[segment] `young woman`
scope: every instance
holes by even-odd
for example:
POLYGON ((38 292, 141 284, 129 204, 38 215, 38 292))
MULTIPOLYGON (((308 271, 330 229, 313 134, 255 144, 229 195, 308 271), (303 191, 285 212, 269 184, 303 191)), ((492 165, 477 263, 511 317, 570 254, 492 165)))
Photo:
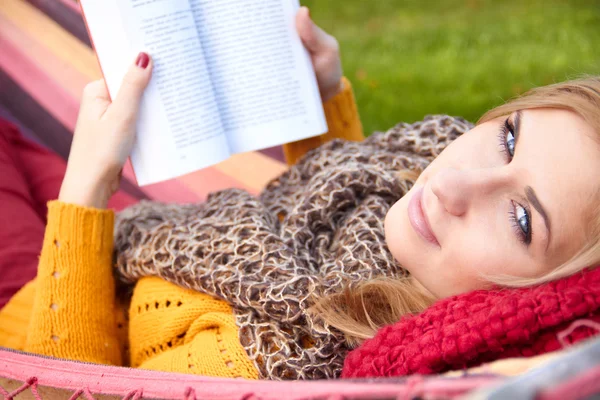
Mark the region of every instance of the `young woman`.
MULTIPOLYGON (((152 63, 143 53, 126 76, 119 95, 111 104, 102 81, 91 84, 86 91, 59 200, 49 204, 48 224, 36 279, 22 289, 0 313, 0 345, 26 351, 70 359, 213 376, 281 379, 338 377, 350 343, 374 336, 379 327, 398 321, 404 314, 421 312, 437 300, 496 286, 531 286, 572 275, 599 261, 598 184, 600 176, 600 80, 593 78, 542 88, 487 113, 474 128, 461 119, 434 116, 414 125, 400 125, 385 134, 375 134, 361 144, 336 140, 310 152, 281 177, 272 182, 258 200, 234 189, 214 195, 203 205, 177 206, 143 204, 120 214, 116 230, 116 272, 121 281, 136 284, 132 297, 117 302, 112 260, 114 216, 105 206, 118 186, 119 173, 132 147, 137 107, 151 75, 152 63)), ((328 137, 287 146, 287 156, 294 161, 315 145, 335 137, 360 139, 361 133, 349 82, 343 81, 336 41, 313 25, 305 8, 298 15, 299 34, 312 56, 330 127, 328 137)), ((389 352, 390 362, 401 363, 405 355, 389 352)))

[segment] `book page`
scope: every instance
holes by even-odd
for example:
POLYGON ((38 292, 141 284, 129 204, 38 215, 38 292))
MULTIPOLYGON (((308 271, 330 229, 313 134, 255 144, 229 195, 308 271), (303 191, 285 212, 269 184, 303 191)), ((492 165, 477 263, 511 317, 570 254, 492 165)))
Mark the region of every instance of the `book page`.
POLYGON ((223 123, 232 152, 244 152, 273 146, 325 133, 327 128, 317 84, 310 59, 300 40, 295 27, 295 16, 299 6, 297 0, 249 0, 242 2, 238 0, 189 0, 192 8, 212 80, 223 123))
POLYGON ((230 154, 208 70, 190 5, 188 0, 82 0, 82 5, 95 47, 112 97, 116 96, 123 76, 139 51, 145 51, 152 56, 154 64, 153 76, 144 96, 140 112, 136 142, 131 157, 137 180, 140 185, 150 184, 186 174, 226 159, 230 154), (120 36, 116 38, 113 32, 119 32, 120 36))

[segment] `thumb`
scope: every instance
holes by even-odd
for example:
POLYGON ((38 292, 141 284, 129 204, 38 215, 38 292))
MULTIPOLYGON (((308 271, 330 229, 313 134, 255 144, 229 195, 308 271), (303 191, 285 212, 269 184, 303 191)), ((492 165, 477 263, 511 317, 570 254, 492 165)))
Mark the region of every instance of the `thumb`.
POLYGON ((83 92, 80 109, 81 111, 86 110, 95 114, 99 117, 104 113, 111 103, 109 94, 105 84, 104 80, 97 80, 86 85, 83 92))
POLYGON ((310 16, 310 10, 306 7, 301 7, 296 17, 296 27, 299 35, 304 45, 310 53, 317 53, 337 49, 337 42, 335 38, 327 33, 313 22, 310 16))
POLYGON ((120 110, 137 110, 144 92, 151 78, 152 66, 152 61, 147 53, 141 52, 136 59, 134 64, 131 65, 124 77, 118 93, 112 104, 112 108, 116 108, 120 110))

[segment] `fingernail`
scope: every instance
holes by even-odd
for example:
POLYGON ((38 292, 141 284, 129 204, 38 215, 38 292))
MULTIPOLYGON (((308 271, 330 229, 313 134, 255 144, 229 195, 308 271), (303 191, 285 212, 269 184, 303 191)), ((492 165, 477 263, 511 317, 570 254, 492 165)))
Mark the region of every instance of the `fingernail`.
POLYGON ((312 19, 311 15, 311 11, 310 8, 307 7, 307 10, 308 16, 311 20, 312 19))
POLYGON ((144 52, 140 52, 136 60, 136 65, 141 68, 145 70, 148 66, 150 61, 150 58, 148 54, 144 52))

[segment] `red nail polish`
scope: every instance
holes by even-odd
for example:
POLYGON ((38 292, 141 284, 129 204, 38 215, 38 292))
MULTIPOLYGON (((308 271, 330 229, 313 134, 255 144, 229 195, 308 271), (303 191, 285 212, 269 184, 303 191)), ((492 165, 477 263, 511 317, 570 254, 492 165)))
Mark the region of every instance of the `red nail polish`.
POLYGON ((141 68, 144 69, 148 67, 150 60, 150 58, 148 54, 144 52, 140 52, 136 60, 136 65, 141 68))

